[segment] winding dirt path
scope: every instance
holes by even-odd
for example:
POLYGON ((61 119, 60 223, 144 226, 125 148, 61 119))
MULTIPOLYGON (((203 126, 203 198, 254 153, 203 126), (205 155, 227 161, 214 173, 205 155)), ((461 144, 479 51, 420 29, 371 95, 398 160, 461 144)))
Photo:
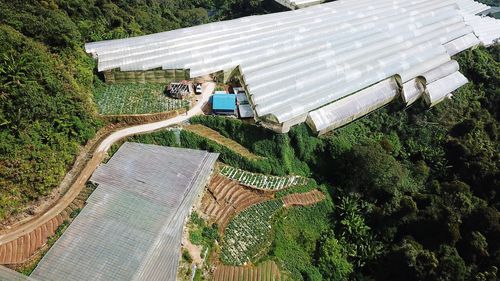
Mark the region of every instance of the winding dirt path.
POLYGON ((43 214, 14 227, 5 232, 0 235, 0 245, 5 244, 31 233, 41 226, 54 219, 76 198, 81 191, 93 172, 106 156, 106 153, 112 144, 122 139, 133 135, 151 132, 183 122, 194 116, 203 114, 202 109, 208 102, 215 88, 215 83, 211 82, 203 83, 203 90, 201 98, 194 107, 189 110, 186 114, 180 115, 166 120, 142 125, 134 126, 116 131, 101 141, 91 158, 85 165, 74 182, 65 194, 49 209, 43 214))

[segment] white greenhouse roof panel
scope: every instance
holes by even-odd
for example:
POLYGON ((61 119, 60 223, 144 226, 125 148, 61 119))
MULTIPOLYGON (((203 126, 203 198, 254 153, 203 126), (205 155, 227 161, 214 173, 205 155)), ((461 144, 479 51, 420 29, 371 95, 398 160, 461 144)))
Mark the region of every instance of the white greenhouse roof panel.
POLYGON ((339 101, 326 106, 311 112, 309 114, 307 122, 313 128, 321 134, 322 134, 349 123, 356 119, 361 117, 387 104, 396 98, 399 93, 397 84, 395 79, 391 78, 378 83, 339 101))
POLYGON ((472 15, 480 13, 490 9, 491 7, 482 3, 476 1, 470 0, 456 0, 457 3, 460 9, 465 12, 472 15))
POLYGON ((484 45, 488 46, 492 45, 499 40, 500 36, 500 20, 494 18, 471 15, 464 15, 465 20, 466 24, 472 27, 475 34, 484 45))
POLYGON ((423 86, 418 80, 419 79, 413 79, 403 84, 402 90, 402 98, 404 102, 408 105, 410 105, 419 99, 423 94, 425 90, 423 86))
POLYGON ((464 75, 457 71, 447 76, 429 84, 426 87, 426 92, 424 95, 425 100, 429 106, 434 106, 442 101, 446 98, 451 97, 451 93, 462 86, 468 83, 467 79, 464 75))
POLYGON ((131 143, 124 143, 107 164, 101 165, 94 173, 91 180, 99 185, 88 199, 87 204, 69 227, 39 263, 32 276, 41 281, 66 280, 175 280, 180 254, 182 227, 195 199, 207 183, 218 154, 195 150, 131 143))
POLYGON ((476 35, 472 33, 467 34, 467 35, 460 37, 445 44, 444 46, 447 51, 447 53, 451 56, 455 55, 463 51, 478 45, 482 42, 476 37, 476 35))
POLYGON ((86 44, 86 50, 98 57, 98 71, 120 68, 122 70, 146 70, 158 68, 171 69, 175 68, 188 69, 193 78, 238 68, 257 119, 286 128, 303 121, 308 113, 393 76, 401 77, 404 83, 450 60, 450 55, 480 43, 489 45, 496 33, 489 30, 491 21, 483 21, 475 27, 466 23, 458 0, 340 0, 297 10, 220 22, 128 39, 106 41, 86 44))
POLYGON ((457 61, 453 60, 443 64, 438 67, 427 72, 421 75, 425 80, 425 84, 429 84, 459 71, 459 65, 457 61))
POLYGON ((290 9, 298 9, 307 7, 323 3, 326 0, 274 0, 278 3, 290 9))

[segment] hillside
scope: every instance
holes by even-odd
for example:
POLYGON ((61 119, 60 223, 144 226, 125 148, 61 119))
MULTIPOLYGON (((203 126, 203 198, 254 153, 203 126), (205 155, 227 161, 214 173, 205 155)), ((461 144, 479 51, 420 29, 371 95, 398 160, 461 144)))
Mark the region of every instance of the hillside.
MULTIPOLYGON (((219 152, 221 161, 236 168, 259 174, 283 176, 290 174, 313 178, 327 198, 315 205, 281 210, 265 222, 270 234, 255 263, 264 262, 275 265, 291 280, 498 280, 500 260, 500 197, 499 121, 500 117, 500 45, 486 49, 482 47, 464 52, 455 57, 470 83, 456 92, 453 99, 428 110, 422 102, 406 109, 403 104, 395 103, 322 137, 315 137, 305 125, 296 126, 287 134, 279 134, 236 120, 209 116, 192 118, 191 123, 205 126, 259 157, 251 161, 221 144, 185 130, 180 133, 181 146, 219 152)), ((276 10, 268 1, 225 0, 169 1, 135 0, 48 0, 0 1, 0 148, 0 222, 5 222, 51 192, 60 182, 73 163, 80 149, 106 124, 98 116, 92 90, 103 83, 95 70, 95 61, 83 52, 84 42, 146 34, 246 15, 276 10)), ((161 131, 151 134, 132 137, 131 141, 177 146, 177 140, 172 131, 161 131)), ((278 192, 277 199, 289 195, 278 192)))
POLYGON ((74 161, 80 147, 90 139, 103 124, 96 116, 97 112, 92 93, 94 86, 102 83, 95 71, 95 62, 83 50, 84 42, 121 38, 152 33, 200 24, 215 20, 236 17, 253 13, 262 13, 267 9, 262 1, 229 1, 225 0, 177 1, 124 1, 94 0, 90 1, 70 0, 25 1, 16 0, 12 1, 0 1, 0 83, 0 222, 25 209, 27 204, 49 194, 60 182, 74 161))
MULTIPOLYGON (((237 120, 209 116, 191 118, 192 123, 202 124, 239 143, 255 154, 267 157, 251 162, 211 140, 183 131, 180 138, 182 147, 202 149, 221 153, 220 160, 231 166, 257 173, 280 175, 292 174, 313 177, 329 195, 326 200, 314 206, 287 210, 272 218, 272 233, 261 249, 261 258, 251 261, 257 263, 271 259, 294 280, 497 280, 500 257, 500 245, 497 238, 500 234, 500 203, 498 195, 500 174, 498 125, 500 69, 499 57, 500 45, 488 49, 480 48, 465 52, 455 57, 471 82, 456 92, 453 99, 429 110, 421 103, 405 109, 403 104, 393 104, 320 138, 313 136, 306 125, 295 127, 287 134, 280 135, 237 120)), ((147 135, 132 137, 131 141, 177 146, 174 132, 163 131, 147 135)))
POLYGON ((278 216, 273 223, 274 232, 272 246, 266 250, 267 255, 264 259, 273 259, 296 280, 449 280, 497 280, 500 249, 498 239, 500 232, 500 201, 498 196, 500 171, 498 127, 500 68, 499 57, 500 45, 487 49, 481 48, 463 53, 456 57, 471 83, 455 93, 454 99, 424 112, 422 103, 406 109, 400 105, 394 104, 321 138, 313 137, 305 125, 293 128, 289 134, 277 136, 238 121, 211 117, 199 117, 192 121, 212 128, 242 144, 258 155, 266 155, 267 159, 251 164, 231 157, 228 151, 207 143, 189 140, 194 136, 183 136, 188 147, 208 149, 222 153, 220 157, 232 165, 257 172, 279 174, 289 173, 310 176, 324 184, 331 196, 328 200, 310 208, 293 209, 278 216))

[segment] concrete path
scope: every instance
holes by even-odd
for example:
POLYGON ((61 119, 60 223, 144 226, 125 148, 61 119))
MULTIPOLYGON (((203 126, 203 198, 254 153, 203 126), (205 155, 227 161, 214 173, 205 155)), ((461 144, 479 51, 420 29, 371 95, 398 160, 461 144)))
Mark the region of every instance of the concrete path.
POLYGON ((109 148, 116 142, 122 139, 133 135, 147 133, 174 125, 185 121, 194 116, 203 114, 202 109, 208 102, 215 88, 215 83, 211 82, 203 83, 203 90, 200 98, 196 105, 185 114, 181 115, 165 120, 153 123, 135 126, 123 129, 113 133, 103 140, 97 148, 93 155, 66 193, 58 200, 58 202, 43 214, 23 224, 12 228, 0 236, 0 245, 7 243, 35 230, 37 228, 56 216, 66 208, 78 195, 94 171, 104 159, 109 148))

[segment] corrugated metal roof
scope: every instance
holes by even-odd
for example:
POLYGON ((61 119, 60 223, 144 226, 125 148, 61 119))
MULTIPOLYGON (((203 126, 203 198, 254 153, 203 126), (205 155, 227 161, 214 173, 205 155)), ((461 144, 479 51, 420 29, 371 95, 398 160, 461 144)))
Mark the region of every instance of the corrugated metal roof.
POLYGON ((180 252, 182 226, 195 198, 205 185, 218 155, 202 151, 132 143, 124 143, 108 163, 100 166, 90 180, 99 184, 97 188, 90 196, 85 207, 62 236, 39 263, 32 276, 41 281, 68 280, 175 280, 180 252))
POLYGON ((240 118, 250 118, 254 117, 254 114, 252 109, 250 105, 248 104, 239 104, 238 107, 240 118))
MULTIPOLYGON (((457 0, 340 0, 303 9, 280 13, 249 17, 134 38, 91 43, 86 45, 87 51, 96 54, 99 59, 99 70, 118 68, 125 70, 153 69, 157 67, 190 69, 190 74, 195 77, 232 69, 239 66, 249 97, 258 119, 279 124, 286 128, 303 121, 308 113, 344 98, 390 77, 401 77, 404 83, 436 67, 435 62, 443 63, 450 60, 449 56, 480 43, 489 44, 496 33, 483 34, 481 43, 475 36, 473 27, 467 25, 457 0)), ((475 29, 490 31, 478 24, 475 29)), ((497 25, 492 20, 483 23, 497 25)))
POLYGON ((233 110, 233 112, 236 108, 236 95, 232 94, 214 94, 212 98, 212 104, 213 110, 233 110))
POLYGON ((245 93, 239 93, 236 95, 238 103, 241 104, 248 104, 248 98, 245 93))

